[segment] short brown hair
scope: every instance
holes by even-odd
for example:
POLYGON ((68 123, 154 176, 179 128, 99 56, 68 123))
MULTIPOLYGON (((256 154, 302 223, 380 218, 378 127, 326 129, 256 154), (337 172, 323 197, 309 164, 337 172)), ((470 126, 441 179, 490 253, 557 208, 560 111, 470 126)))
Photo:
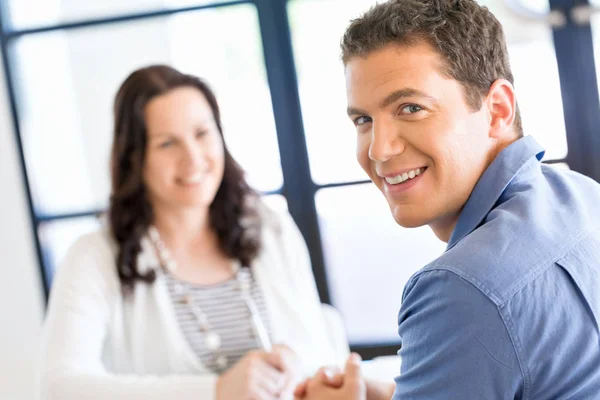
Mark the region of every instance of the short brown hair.
MULTIPOLYGON (((502 26, 492 13, 485 7, 481 6, 474 0, 391 0, 374 6, 360 17, 352 21, 341 40, 342 58, 345 65, 352 57, 364 57, 391 44, 410 46, 425 42, 432 46, 443 58, 446 63, 442 72, 461 83, 465 90, 467 104, 474 110, 479 110, 485 97, 494 81, 503 78, 514 84, 514 79, 510 68, 508 52, 502 26)), ((517 106, 514 124, 515 131, 519 136, 523 136, 520 114, 517 106)))

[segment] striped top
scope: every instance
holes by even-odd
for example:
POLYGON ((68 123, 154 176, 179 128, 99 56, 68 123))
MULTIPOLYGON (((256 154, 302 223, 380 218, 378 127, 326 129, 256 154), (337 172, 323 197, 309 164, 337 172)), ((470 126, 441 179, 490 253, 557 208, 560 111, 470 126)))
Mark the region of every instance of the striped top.
MULTIPOLYGON (((220 373, 234 365, 249 351, 260 347, 251 324, 251 315, 246 303, 243 299, 238 279, 234 277, 224 282, 213 285, 198 285, 180 280, 167 272, 165 274, 167 286, 179 326, 190 346, 204 366, 216 373, 220 373), (191 296, 196 307, 199 307, 206 316, 212 332, 219 334, 221 341, 221 348, 218 354, 209 350, 205 345, 205 334, 199 327, 199 323, 188 305, 183 300, 183 296, 191 296), (222 370, 217 366, 216 357, 221 354, 227 358, 227 367, 222 370)), ((265 303, 262 292, 247 268, 241 268, 239 272, 241 280, 247 279, 250 283, 250 293, 256 305, 263 323, 270 337, 272 336, 265 303)))

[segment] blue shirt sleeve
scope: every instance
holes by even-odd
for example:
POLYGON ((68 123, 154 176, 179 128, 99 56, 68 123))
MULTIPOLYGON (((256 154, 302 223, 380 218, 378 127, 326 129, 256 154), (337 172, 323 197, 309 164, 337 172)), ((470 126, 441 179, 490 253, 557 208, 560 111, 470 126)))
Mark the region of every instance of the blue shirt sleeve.
POLYGON ((413 277, 406 287, 399 316, 399 334, 402 340, 401 357, 401 374, 396 379, 396 388, 393 400, 497 399, 522 399, 524 381, 515 348, 498 308, 482 291, 453 272, 442 270, 432 270, 413 277))

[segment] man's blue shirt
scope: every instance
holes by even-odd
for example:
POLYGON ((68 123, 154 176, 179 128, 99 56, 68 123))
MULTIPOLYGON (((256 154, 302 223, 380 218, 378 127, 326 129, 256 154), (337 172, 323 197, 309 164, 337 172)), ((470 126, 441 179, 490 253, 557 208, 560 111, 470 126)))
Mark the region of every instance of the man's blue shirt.
POLYGON ((424 399, 533 399, 538 400, 577 399, 600 399, 600 184, 577 173, 542 164, 543 151, 531 137, 524 137, 511 144, 498 155, 480 179, 462 211, 444 254, 412 277, 405 287, 398 328, 402 343, 400 354, 402 361, 401 374, 396 379, 395 400, 424 399))

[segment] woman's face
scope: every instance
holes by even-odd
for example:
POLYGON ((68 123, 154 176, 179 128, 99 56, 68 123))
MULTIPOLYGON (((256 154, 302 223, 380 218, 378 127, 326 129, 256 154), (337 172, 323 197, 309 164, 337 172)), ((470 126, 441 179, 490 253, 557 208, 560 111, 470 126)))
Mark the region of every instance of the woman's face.
POLYGON ((150 201, 154 209, 161 208, 208 208, 214 199, 223 178, 224 170, 224 144, 209 103, 201 91, 193 87, 180 87, 156 97, 149 101, 144 109, 147 137, 147 145, 143 171, 143 179, 149 194, 150 201))

